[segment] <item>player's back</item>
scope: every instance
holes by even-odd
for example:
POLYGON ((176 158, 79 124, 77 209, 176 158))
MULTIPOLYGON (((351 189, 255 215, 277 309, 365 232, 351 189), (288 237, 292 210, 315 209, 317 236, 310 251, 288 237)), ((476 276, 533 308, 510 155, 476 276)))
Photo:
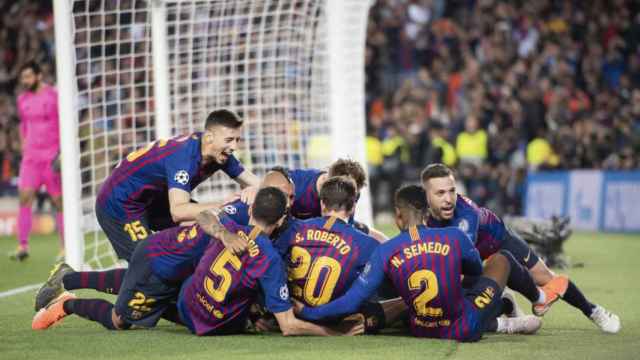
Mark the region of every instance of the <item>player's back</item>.
MULTIPOLYGON (((256 299, 259 288, 259 281, 262 277, 269 278, 272 271, 283 273, 283 265, 279 256, 271 244, 269 238, 254 227, 240 227, 237 233, 248 239, 248 249, 242 256, 238 257, 227 251, 220 242, 213 242, 207 248, 192 277, 185 281, 182 287, 178 305, 181 316, 192 330, 199 335, 211 334, 230 327, 234 330, 240 331, 248 314, 249 307, 256 299)), ((288 292, 283 282, 284 289, 279 289, 282 296, 288 298, 288 292)))
MULTIPOLYGON (((193 273, 198 263, 212 239, 199 225, 195 224, 194 225, 173 227, 156 233, 149 237, 144 244, 145 250, 145 256, 150 260, 152 269, 155 275, 167 282, 174 283, 180 283, 193 273)), ((222 223, 230 232, 236 232, 240 229, 235 223, 225 218, 221 218, 222 223)))
POLYGON ((297 169, 289 171, 289 175, 294 184, 295 190, 295 197, 291 209, 291 214, 295 217, 301 219, 306 219, 320 216, 321 214, 319 195, 317 188, 317 181, 320 176, 326 172, 318 169, 297 169))
POLYGON ((383 256, 384 271, 409 308, 411 329, 415 336, 439 338, 452 338, 456 331, 464 331, 464 322, 455 322, 464 315, 463 291, 460 280, 462 265, 462 253, 472 245, 462 232, 456 228, 430 229, 424 226, 414 227, 383 244, 380 250, 383 256))
POLYGON ((296 230, 288 241, 289 245, 288 268, 289 280, 292 296, 309 306, 315 306, 324 304, 342 295, 350 286, 360 273, 373 251, 378 245, 377 241, 336 217, 321 217, 298 222, 296 230))

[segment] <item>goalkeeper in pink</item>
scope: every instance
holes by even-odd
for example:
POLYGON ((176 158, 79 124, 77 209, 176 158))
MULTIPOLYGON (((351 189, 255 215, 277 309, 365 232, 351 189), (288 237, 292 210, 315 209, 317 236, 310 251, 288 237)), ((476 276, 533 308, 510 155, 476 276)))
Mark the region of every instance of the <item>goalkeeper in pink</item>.
POLYGON ((20 82, 24 89, 18 98, 17 103, 18 114, 20 119, 20 129, 22 144, 22 160, 19 173, 19 200, 20 206, 17 227, 17 232, 19 243, 17 251, 9 255, 13 260, 23 261, 28 257, 29 245, 29 239, 32 223, 32 206, 36 193, 43 184, 51 197, 53 205, 56 211, 56 223, 60 236, 60 257, 64 254, 63 239, 61 176, 58 167, 54 165, 60 150, 59 137, 58 106, 57 92, 55 88, 42 82, 42 73, 38 64, 34 62, 29 62, 22 67, 20 73, 20 82))

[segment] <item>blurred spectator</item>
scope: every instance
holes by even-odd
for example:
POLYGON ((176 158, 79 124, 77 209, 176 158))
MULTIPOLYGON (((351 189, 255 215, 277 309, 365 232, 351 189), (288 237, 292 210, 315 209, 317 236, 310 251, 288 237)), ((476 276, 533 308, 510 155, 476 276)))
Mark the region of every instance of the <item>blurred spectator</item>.
POLYGON ((542 0, 533 2, 478 1, 378 0, 371 10, 368 27, 366 68, 368 109, 383 106, 392 115, 370 116, 368 125, 383 135, 392 126, 406 138, 411 150, 407 174, 417 172, 429 162, 438 161, 457 166, 467 194, 483 206, 492 201, 491 207, 500 212, 518 214, 521 210, 521 200, 527 169, 573 169, 578 168, 624 170, 638 169, 640 148, 640 7, 636 1, 588 2, 542 0))

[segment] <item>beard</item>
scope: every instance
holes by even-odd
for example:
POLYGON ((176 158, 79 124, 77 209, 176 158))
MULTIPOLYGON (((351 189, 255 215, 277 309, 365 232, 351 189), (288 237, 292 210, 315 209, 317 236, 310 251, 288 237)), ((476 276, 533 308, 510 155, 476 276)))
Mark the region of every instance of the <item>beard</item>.
POLYGON ((27 89, 31 92, 36 92, 40 85, 40 81, 34 81, 34 83, 30 86, 27 87, 27 89))

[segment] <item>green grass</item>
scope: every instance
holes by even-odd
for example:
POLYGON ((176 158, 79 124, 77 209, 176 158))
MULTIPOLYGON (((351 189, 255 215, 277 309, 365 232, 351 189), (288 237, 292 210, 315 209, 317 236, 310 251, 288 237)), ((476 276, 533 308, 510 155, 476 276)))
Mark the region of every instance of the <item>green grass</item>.
MULTIPOLYGON (((191 335, 184 329, 163 321, 156 329, 121 332, 109 332, 97 324, 72 316, 58 326, 43 332, 34 332, 29 328, 33 311, 33 291, 0 299, 0 359, 244 359, 255 358, 272 359, 402 359, 526 359, 623 359, 638 358, 640 351, 640 295, 638 257, 640 253, 640 236, 580 233, 573 236, 565 248, 574 263, 583 262, 586 267, 569 269, 568 273, 590 299, 616 312, 622 318, 622 331, 616 335, 603 334, 579 312, 562 302, 558 303, 544 319, 544 325, 538 334, 531 336, 486 335, 481 342, 473 344, 460 344, 450 341, 416 339, 396 334, 347 338, 285 338, 278 335, 253 335, 201 338, 191 335)), ((0 292, 22 286, 44 281, 55 257, 57 241, 54 237, 37 237, 32 240, 32 257, 24 263, 12 263, 3 255, 15 247, 15 238, 0 238, 0 292)), ((77 294, 84 297, 95 296, 91 291, 84 291, 77 294)))

